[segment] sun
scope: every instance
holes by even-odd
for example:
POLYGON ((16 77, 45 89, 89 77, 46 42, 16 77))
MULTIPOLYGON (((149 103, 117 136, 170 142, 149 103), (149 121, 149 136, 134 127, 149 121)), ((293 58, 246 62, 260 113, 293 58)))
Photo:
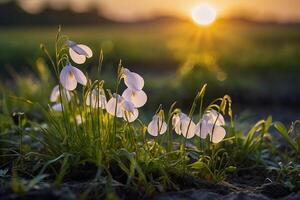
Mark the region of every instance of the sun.
POLYGON ((192 9, 191 15, 194 22, 195 22, 200 25, 205 26, 212 24, 215 20, 217 16, 217 14, 216 10, 213 6, 206 4, 202 4, 204 5, 200 5, 192 9))

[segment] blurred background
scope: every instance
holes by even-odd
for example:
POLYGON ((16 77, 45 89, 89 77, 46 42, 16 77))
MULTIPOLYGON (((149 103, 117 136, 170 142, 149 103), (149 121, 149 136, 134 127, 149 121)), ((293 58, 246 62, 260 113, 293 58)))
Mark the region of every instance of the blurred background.
MULTIPOLYGON (((208 83, 207 103, 214 98, 228 94, 232 97, 235 113, 239 118, 256 119, 272 114, 275 119, 287 122, 300 118, 300 0, 208 0, 204 1, 196 0, 72 0, 0 0, 0 79, 2 96, 8 99, 2 109, 26 109, 26 100, 48 104, 50 92, 55 83, 48 69, 49 63, 39 47, 44 42, 52 54, 58 25, 62 25, 62 30, 71 40, 89 45, 94 51, 94 56, 84 65, 80 66, 81 70, 92 72, 96 69, 100 48, 104 54, 104 63, 102 77, 93 76, 93 78, 104 78, 108 87, 113 88, 116 70, 120 58, 123 65, 144 76, 146 84, 145 90, 150 98, 144 110, 151 116, 160 103, 167 108, 175 101, 187 112, 195 95, 204 83, 208 83), (206 5, 206 10, 196 10, 202 5, 206 5), (208 20, 209 24, 201 24, 201 19, 208 20)), ((29 110, 36 109, 28 106, 29 110)))

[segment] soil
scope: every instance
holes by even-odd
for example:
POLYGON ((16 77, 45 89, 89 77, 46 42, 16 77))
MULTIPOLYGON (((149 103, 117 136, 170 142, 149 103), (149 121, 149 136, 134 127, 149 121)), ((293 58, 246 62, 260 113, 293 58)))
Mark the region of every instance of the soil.
MULTIPOLYGON (((112 183, 111 191, 116 193, 119 198, 125 200, 144 199, 148 200, 152 199, 157 200, 183 200, 187 199, 192 200, 208 200, 212 199, 233 200, 263 200, 274 199, 293 200, 300 199, 300 192, 292 192, 282 184, 275 182, 271 182, 266 173, 263 169, 259 168, 252 169, 250 168, 237 171, 237 172, 226 180, 229 182, 223 182, 216 184, 197 178, 190 176, 180 177, 180 180, 175 181, 180 184, 177 190, 170 191, 156 192, 151 196, 144 197, 140 191, 136 191, 122 183, 115 180, 112 183)), ((58 188, 46 183, 42 183, 32 189, 24 194, 19 194, 13 193, 9 187, 0 188, 0 200, 31 200, 36 199, 51 200, 55 199, 60 200, 69 200, 78 199, 81 197, 86 197, 86 199, 105 199, 104 191, 108 191, 107 188, 106 180, 95 180, 94 178, 90 179, 93 170, 89 167, 86 168, 91 170, 82 177, 82 173, 87 170, 83 168, 78 171, 74 171, 71 176, 67 177, 65 182, 58 188)))

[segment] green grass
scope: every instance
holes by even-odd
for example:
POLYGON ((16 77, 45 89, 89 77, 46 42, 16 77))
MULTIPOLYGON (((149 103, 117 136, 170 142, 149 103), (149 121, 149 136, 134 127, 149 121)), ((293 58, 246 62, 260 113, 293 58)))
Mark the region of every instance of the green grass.
MULTIPOLYGON (((178 190, 185 187, 179 180, 187 177, 206 180, 218 184, 228 180, 228 176, 241 168, 259 168, 276 172, 269 175, 271 179, 285 185, 291 191, 299 191, 299 179, 289 177, 299 171, 299 138, 292 135, 297 135, 297 120, 288 131, 280 121, 273 124, 271 116, 259 121, 252 126, 240 127, 236 122, 232 108, 234 103, 228 94, 210 101, 216 94, 223 95, 221 91, 214 87, 214 94, 210 96, 210 84, 202 86, 197 80, 203 81, 207 80, 214 84, 233 84, 222 80, 227 68, 219 68, 215 58, 222 58, 221 54, 211 53, 217 46, 206 44, 207 49, 202 52, 197 44, 185 50, 181 43, 165 45, 183 51, 173 57, 179 62, 185 52, 188 59, 183 67, 179 69, 177 78, 169 77, 165 78, 157 77, 150 79, 148 89, 147 75, 145 88, 152 106, 148 107, 146 113, 157 116, 167 123, 165 133, 152 137, 147 127, 150 117, 140 118, 132 123, 116 117, 117 108, 113 114, 99 108, 93 109, 84 102, 93 89, 100 89, 107 98, 111 98, 114 91, 119 92, 123 91, 124 66, 120 62, 114 75, 97 73, 97 65, 93 65, 94 74, 86 85, 70 92, 72 97, 70 101, 61 96, 57 101, 63 104, 62 112, 56 112, 49 108, 49 93, 52 85, 59 84, 57 79, 65 64, 59 61, 64 58, 63 62, 68 61, 68 53, 64 42, 58 44, 59 33, 54 45, 48 41, 41 49, 52 62, 49 66, 39 59, 34 70, 37 75, 35 79, 16 73, 13 92, 2 84, 1 90, 0 157, 0 176, 9 180, 2 183, 18 194, 25 194, 45 179, 54 189, 75 175, 77 170, 85 175, 85 169, 93 168, 93 181, 104 183, 105 187, 101 188, 101 195, 108 197, 115 193, 112 181, 117 181, 134 191, 141 197, 148 197, 158 192, 178 190), (215 110, 217 115, 212 124, 212 128, 205 138, 195 136, 191 139, 177 134, 173 122, 173 116, 185 110, 188 117, 187 133, 193 122, 203 122, 204 112, 215 110), (273 126, 289 144, 283 147, 287 150, 283 152, 277 146, 283 144, 270 133, 273 126), (216 143, 213 138, 222 128, 226 131, 226 137, 216 143), (219 116, 224 116, 226 120, 223 125, 217 124, 219 116), (34 112, 40 113, 40 118, 27 116, 34 112), (179 103, 160 105, 165 101, 171 102, 178 99, 179 103), (47 49, 53 50, 55 56, 47 55, 47 49), (185 102, 185 106, 181 106, 179 102, 185 102), (77 120, 78 115, 81 120, 80 124, 77 120), (156 91, 165 88, 160 92, 156 91)), ((230 80, 234 73, 240 74, 236 81, 244 75, 251 75, 247 68, 239 71, 231 71, 226 80, 230 80)), ((257 66, 256 71, 262 73, 266 68, 257 66)), ((201 30, 200 35, 207 36, 209 30, 201 30)), ((84 199, 89 192, 88 190, 80 196, 84 199)), ((208 35, 212 36, 218 30, 213 28, 209 31, 216 31, 208 35)), ((60 94, 65 85, 59 85, 60 94)), ((135 27, 131 27, 131 31, 136 34, 135 27)), ((226 51, 221 45, 219 52, 226 51)), ((231 52, 230 57, 238 57, 231 52)), ((139 41, 145 41, 144 35, 139 41)), ((171 31, 167 28, 162 33, 171 31)), ((90 31, 91 36, 97 32, 90 31)), ((74 39, 81 36, 75 34, 74 39)), ((94 61, 99 57, 95 54, 94 61)), ((263 80, 268 80, 266 74, 263 80)), ((244 91, 248 96, 250 91, 244 91)), ((66 29, 67 33, 73 29, 66 29)), ((144 109, 139 108, 141 114, 144 109)), ((243 80, 241 84, 247 84, 243 80)), ((177 34, 184 30, 180 29, 177 34)), ((255 34, 250 36, 256 38, 255 34)), ((82 71, 86 72, 83 66, 82 71)), ((139 39, 131 36, 135 40, 139 39)))

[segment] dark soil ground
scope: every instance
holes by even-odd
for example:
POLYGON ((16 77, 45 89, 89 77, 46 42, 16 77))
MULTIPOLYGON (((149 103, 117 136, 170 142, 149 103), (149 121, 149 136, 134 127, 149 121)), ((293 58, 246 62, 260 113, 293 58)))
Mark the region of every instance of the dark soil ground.
MULTIPOLYGON (((273 177, 262 168, 257 167, 239 170, 226 179, 228 181, 217 184, 193 177, 172 177, 179 186, 177 190, 169 191, 154 192, 154 194, 146 197, 141 195, 141 191, 136 191, 122 183, 115 180, 112 183, 111 191, 115 193, 121 199, 144 199, 167 200, 175 199, 180 200, 188 199, 197 200, 222 199, 231 200, 261 200, 276 199, 293 200, 300 199, 300 192, 295 191, 291 191, 284 185, 276 182, 272 182, 273 177)), ((1 187, 0 190, 0 200, 30 200, 35 199, 52 200, 56 199, 69 200, 84 198, 89 199, 103 199, 108 197, 113 199, 114 195, 105 196, 103 192, 107 187, 106 180, 96 180, 92 178, 92 171, 81 169, 79 171, 72 173, 72 176, 67 177, 65 182, 58 187, 50 186, 50 183, 44 182, 39 184, 29 191, 24 194, 14 194, 9 186, 1 187)))

